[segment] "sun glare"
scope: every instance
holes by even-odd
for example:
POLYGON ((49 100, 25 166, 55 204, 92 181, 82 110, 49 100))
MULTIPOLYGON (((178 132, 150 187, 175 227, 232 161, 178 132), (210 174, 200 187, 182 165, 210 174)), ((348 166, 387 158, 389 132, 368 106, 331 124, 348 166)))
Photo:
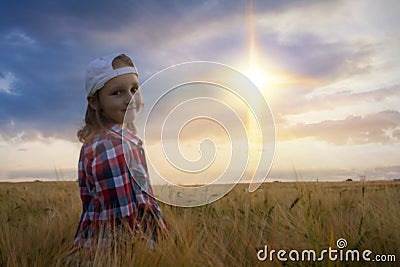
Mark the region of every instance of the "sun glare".
POLYGON ((244 73, 257 87, 261 91, 266 81, 266 73, 255 67, 251 67, 246 71, 244 73))

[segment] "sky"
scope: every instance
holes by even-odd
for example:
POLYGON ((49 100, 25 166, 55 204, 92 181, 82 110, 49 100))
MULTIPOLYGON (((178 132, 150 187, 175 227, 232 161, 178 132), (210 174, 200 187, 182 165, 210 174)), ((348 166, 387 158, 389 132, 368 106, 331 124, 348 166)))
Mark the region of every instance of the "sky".
POLYGON ((191 61, 211 61, 227 65, 245 74, 256 84, 269 105, 275 122, 276 138, 275 154, 269 179, 358 179, 360 175, 366 175, 367 179, 387 179, 400 178, 400 16, 400 4, 397 0, 311 1, 224 1, 220 0, 200 1, 112 1, 31 1, 4 1, 0 4, 0 179, 57 177, 63 179, 76 179, 76 168, 81 145, 76 137, 77 130, 82 127, 86 104, 84 85, 86 65, 99 56, 121 51, 131 56, 139 70, 139 79, 141 83, 159 71, 171 66, 191 61))

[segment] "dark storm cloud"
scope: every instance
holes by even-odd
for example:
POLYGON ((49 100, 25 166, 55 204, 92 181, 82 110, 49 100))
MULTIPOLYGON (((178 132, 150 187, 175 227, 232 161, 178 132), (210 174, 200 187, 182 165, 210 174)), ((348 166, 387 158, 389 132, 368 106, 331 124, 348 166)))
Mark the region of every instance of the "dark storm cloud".
MULTIPOLYGON (((110 3, 109 1, 43 1, 39 2, 25 1, 3 1, 0 5, 0 79, 5 79, 6 75, 13 78, 12 84, 8 84, 0 92, 0 134, 8 139, 24 130, 25 140, 41 137, 55 137, 76 140, 74 132, 81 126, 85 109, 84 70, 89 61, 100 55, 116 51, 133 51, 142 79, 172 63, 181 63, 181 60, 160 64, 165 58, 153 58, 149 61, 149 56, 162 52, 163 44, 185 34, 191 26, 195 28, 201 27, 199 24, 209 17, 219 16, 220 12, 240 12, 246 4, 237 6, 233 9, 217 1, 200 4, 188 1, 147 1, 143 4, 132 1, 119 1, 110 3), (14 125, 13 129, 8 129, 11 121, 14 125)), ((186 56, 200 53, 204 48, 204 44, 194 52, 188 51, 186 56)), ((171 52, 180 53, 169 48, 165 54, 172 59, 171 52)), ((221 39, 219 43, 231 44, 230 39, 221 39)), ((213 53, 207 57, 212 58, 213 53)))
MULTIPOLYGON (((25 1, 21 2, 9 1, 3 1, 0 5, 0 79, 6 80, 6 76, 13 77, 13 82, 0 90, 0 116, 1 134, 6 137, 11 137, 25 129, 24 139, 35 139, 39 136, 64 138, 70 140, 75 140, 75 131, 81 124, 85 108, 84 79, 84 68, 89 61, 104 52, 101 43, 93 44, 90 37, 97 32, 104 32, 116 30, 122 25, 140 20, 140 11, 147 9, 128 1, 122 1, 111 4, 107 1, 43 1, 39 2, 25 1), (9 126, 10 122, 15 122, 12 130, 9 126)), ((175 5, 148 3, 148 7, 169 12, 173 12, 175 5)), ((113 40, 103 40, 108 43, 113 40)), ((113 48, 118 51, 118 46, 113 48)))

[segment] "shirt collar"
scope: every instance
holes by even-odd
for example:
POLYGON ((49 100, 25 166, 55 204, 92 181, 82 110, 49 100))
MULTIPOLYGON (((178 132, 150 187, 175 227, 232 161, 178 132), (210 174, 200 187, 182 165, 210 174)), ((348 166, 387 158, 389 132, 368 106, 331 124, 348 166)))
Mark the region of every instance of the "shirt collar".
POLYGON ((142 142, 139 137, 138 137, 132 133, 127 129, 126 128, 122 128, 119 124, 115 124, 111 127, 110 131, 114 132, 123 137, 134 143, 136 145, 142 145, 142 142))

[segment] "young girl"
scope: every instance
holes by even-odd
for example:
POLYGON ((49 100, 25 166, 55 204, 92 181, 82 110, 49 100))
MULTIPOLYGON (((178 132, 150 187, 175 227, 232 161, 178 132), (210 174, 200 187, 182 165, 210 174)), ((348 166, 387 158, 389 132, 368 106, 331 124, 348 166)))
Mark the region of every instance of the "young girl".
POLYGON ((159 231, 167 230, 167 226, 158 205, 155 201, 150 183, 142 142, 136 135, 136 129, 134 123, 135 113, 139 111, 143 105, 139 88, 138 73, 131 59, 124 54, 115 54, 96 59, 89 64, 86 77, 86 87, 88 104, 85 119, 85 125, 77 134, 79 139, 83 144, 81 149, 78 168, 80 193, 83 210, 74 241, 74 247, 89 248, 101 242, 101 246, 115 241, 116 235, 122 232, 149 239, 151 248, 157 241, 159 231), (124 124, 125 114, 130 120, 124 124))

